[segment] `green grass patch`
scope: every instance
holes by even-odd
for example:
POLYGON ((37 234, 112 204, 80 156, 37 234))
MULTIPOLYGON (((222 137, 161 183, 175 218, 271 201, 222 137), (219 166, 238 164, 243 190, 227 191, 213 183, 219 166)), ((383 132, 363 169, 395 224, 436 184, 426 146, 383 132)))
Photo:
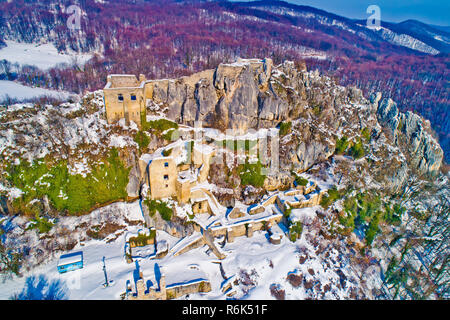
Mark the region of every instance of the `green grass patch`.
POLYGON ((55 163, 51 164, 43 159, 35 160, 31 166, 27 161, 23 161, 18 165, 14 165, 9 168, 9 180, 11 184, 23 191, 22 195, 13 201, 14 210, 29 215, 35 214, 32 207, 28 205, 33 199, 40 199, 46 195, 49 199, 52 206, 59 212, 66 212, 72 215, 76 215, 86 213, 96 205, 106 203, 114 200, 125 199, 127 195, 126 188, 128 181, 129 168, 126 168, 119 157, 117 149, 113 148, 109 153, 106 159, 101 163, 95 165, 91 168, 91 172, 84 177, 80 174, 72 175, 69 173, 66 160, 62 160, 55 163))
POLYGON ((146 131, 151 131, 155 133, 156 134, 160 134, 165 131, 171 129, 178 129, 178 124, 172 121, 165 119, 157 119, 159 120, 148 121, 144 121, 141 125, 143 130, 146 131))

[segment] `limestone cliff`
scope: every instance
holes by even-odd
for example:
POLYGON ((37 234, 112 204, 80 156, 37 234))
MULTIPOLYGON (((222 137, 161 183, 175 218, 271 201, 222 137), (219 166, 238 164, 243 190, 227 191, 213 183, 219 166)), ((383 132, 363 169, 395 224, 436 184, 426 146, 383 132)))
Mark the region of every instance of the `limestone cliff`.
POLYGON ((400 150, 395 153, 378 154, 384 159, 383 168, 389 160, 395 162, 388 165, 398 169, 388 179, 395 188, 400 186, 406 179, 407 166, 421 174, 432 175, 438 172, 443 158, 442 149, 430 133, 429 126, 420 116, 410 113, 400 113, 395 102, 376 93, 367 100, 359 89, 339 86, 331 79, 316 72, 308 72, 304 66, 287 61, 275 67, 269 59, 242 59, 232 64, 220 64, 217 68, 174 80, 153 80, 153 94, 148 103, 152 105, 159 105, 169 119, 192 127, 195 121, 201 121, 203 126, 221 129, 234 129, 236 134, 243 134, 249 129, 276 127, 283 122, 295 122, 295 129, 289 137, 281 140, 281 165, 284 170, 304 171, 316 164, 327 159, 335 153, 336 140, 343 136, 349 137, 351 145, 357 142, 363 129, 369 130, 372 142, 366 146, 367 151, 375 157, 381 146, 385 141, 400 150), (406 163, 399 160, 406 158, 406 163))

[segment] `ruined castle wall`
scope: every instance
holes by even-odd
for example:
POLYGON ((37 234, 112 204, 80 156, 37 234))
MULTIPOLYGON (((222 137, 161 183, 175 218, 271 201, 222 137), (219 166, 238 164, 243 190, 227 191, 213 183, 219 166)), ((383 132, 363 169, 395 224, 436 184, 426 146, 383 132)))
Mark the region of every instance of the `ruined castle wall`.
POLYGON ((176 189, 177 197, 178 201, 182 203, 186 203, 189 201, 191 194, 191 183, 188 181, 179 182, 177 178, 176 183, 176 189))
POLYGON ((163 158, 153 159, 149 166, 150 190, 152 200, 153 199, 159 199, 164 198, 171 197, 176 195, 176 186, 177 174, 176 165, 172 157, 161 157, 163 158))
POLYGON ((192 283, 174 286, 172 287, 170 286, 166 288, 167 295, 167 299, 175 299, 185 295, 190 294, 201 292, 210 292, 211 290, 211 286, 210 282, 205 280, 200 280, 202 281, 192 283))
POLYGON ((108 123, 112 123, 124 118, 129 122, 131 120, 140 125, 141 121, 141 114, 142 108, 144 104, 143 92, 142 88, 110 88, 108 89, 104 89, 104 97, 105 101, 106 115, 108 123), (118 100, 120 95, 123 99, 122 101, 118 100))
POLYGON ((209 206, 208 200, 202 200, 204 201, 199 201, 194 203, 192 206, 192 210, 194 214, 209 213, 211 214, 211 210, 209 206))
POLYGON ((312 207, 320 204, 320 202, 324 193, 324 191, 316 191, 315 193, 311 193, 307 195, 310 197, 305 200, 300 201, 296 202, 292 202, 286 201, 286 202, 290 207, 298 209, 299 208, 312 207))
POLYGON ((200 238, 192 242, 188 245, 182 249, 178 251, 173 255, 175 256, 179 256, 177 255, 183 254, 189 251, 200 247, 206 244, 204 239, 205 238, 201 237, 200 238))

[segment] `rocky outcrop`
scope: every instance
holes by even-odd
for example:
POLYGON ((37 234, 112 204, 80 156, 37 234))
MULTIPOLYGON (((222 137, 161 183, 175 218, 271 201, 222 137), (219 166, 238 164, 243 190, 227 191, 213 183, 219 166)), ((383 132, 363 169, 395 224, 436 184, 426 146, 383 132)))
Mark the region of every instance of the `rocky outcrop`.
POLYGON ((317 140, 313 140, 309 143, 301 142, 298 146, 296 152, 297 157, 300 171, 305 171, 316 163, 328 159, 334 152, 334 146, 330 146, 326 144, 324 144, 317 140))
POLYGON ((291 174, 281 173, 282 174, 272 175, 268 175, 265 180, 264 183, 264 189, 269 191, 278 190, 282 190, 290 188, 292 185, 294 178, 291 174))
POLYGON ((433 175, 437 174, 442 163, 443 157, 443 151, 439 144, 431 134, 429 124, 427 125, 423 118, 409 111, 405 113, 398 112, 397 104, 390 99, 383 99, 379 105, 377 111, 378 120, 394 143, 399 147, 407 158, 410 166, 416 170, 420 174, 428 174, 433 175), (427 127, 428 131, 424 129, 427 127))
MULTIPOLYGON (((425 130, 425 122, 423 118, 409 111, 406 114, 400 113, 400 124, 398 131, 404 135, 405 141, 404 145, 405 153, 410 155, 411 159, 411 164, 421 173, 427 173, 436 174, 441 166, 443 158, 443 151, 442 149, 436 140, 430 133, 425 130)), ((428 122, 428 128, 430 127, 428 122)))
POLYGON ((214 70, 208 70, 188 77, 184 77, 176 80, 158 80, 153 82, 153 91, 152 98, 153 102, 164 105, 168 107, 167 117, 177 122, 193 126, 194 121, 202 121, 203 126, 216 127, 222 129, 234 129, 238 133, 245 133, 249 128, 264 127, 273 127, 288 117, 288 103, 276 95, 270 83, 272 68, 272 59, 246 59, 230 64, 221 64, 214 70))
POLYGON ((157 230, 161 230, 166 232, 171 235, 179 238, 191 235, 194 231, 194 228, 192 224, 186 224, 184 220, 175 215, 172 215, 171 221, 167 221, 162 218, 159 213, 156 213, 152 216, 149 215, 149 211, 146 205, 142 204, 142 208, 146 222, 148 227, 153 227, 157 229, 157 230))
MULTIPOLYGON (((334 153, 336 140, 344 135, 351 139, 350 146, 357 141, 363 129, 369 128, 372 134, 378 136, 376 128, 381 127, 390 144, 398 147, 405 156, 407 163, 398 166, 399 171, 392 173, 390 184, 399 187, 411 168, 422 174, 437 174, 442 162, 443 152, 439 145, 429 132, 428 127, 422 118, 411 113, 401 113, 396 103, 392 99, 382 98, 381 92, 372 94, 369 99, 365 99, 361 90, 355 87, 342 87, 326 76, 321 76, 318 71, 308 72, 304 66, 288 61, 274 67, 270 59, 242 59, 230 64, 220 64, 215 70, 208 70, 175 80, 158 80, 153 82, 154 86, 152 99, 154 103, 167 107, 166 112, 167 117, 179 123, 193 126, 195 121, 202 121, 203 126, 221 129, 234 129, 235 134, 244 134, 249 129, 276 127, 282 122, 302 119, 295 129, 295 137, 285 142, 290 145, 284 148, 280 161, 281 169, 288 172, 293 169, 298 172, 307 170, 317 163, 330 158, 334 153)), ((277 180, 268 178, 267 187, 284 184, 277 180)))
POLYGON ((384 98, 381 102, 378 107, 377 112, 378 120, 381 125, 385 128, 387 132, 393 136, 394 140, 396 140, 397 129, 399 122, 399 112, 396 103, 392 99, 388 99, 384 98))
POLYGON ((129 198, 135 198, 139 196, 140 186, 140 178, 139 167, 135 164, 130 171, 129 176, 129 181, 126 188, 127 193, 129 198))

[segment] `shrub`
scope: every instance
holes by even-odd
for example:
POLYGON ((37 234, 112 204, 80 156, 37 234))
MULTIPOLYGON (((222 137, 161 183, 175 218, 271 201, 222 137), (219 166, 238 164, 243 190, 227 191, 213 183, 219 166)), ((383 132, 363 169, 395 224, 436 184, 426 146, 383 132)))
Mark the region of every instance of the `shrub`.
POLYGON ((291 273, 287 276, 286 280, 295 288, 298 288, 303 282, 303 276, 302 274, 298 275, 291 273))
POLYGON ((257 187, 261 187, 264 185, 264 181, 266 177, 266 176, 261 173, 262 165, 260 161, 256 162, 258 163, 251 164, 247 162, 238 166, 237 171, 240 176, 241 180, 241 184, 244 186, 251 185, 257 187))
POLYGON ((171 155, 169 154, 171 154, 173 149, 171 148, 169 149, 167 149, 162 152, 163 156, 167 157, 171 155))
POLYGON ((308 180, 302 177, 298 176, 296 176, 295 181, 298 184, 296 185, 305 186, 308 184, 308 180))
POLYGON ((406 208, 403 207, 398 204, 393 204, 395 205, 391 208, 391 204, 386 204, 385 207, 384 219, 387 223, 396 225, 397 224, 401 223, 401 218, 404 212, 406 212, 406 208))
POLYGON ((346 212, 346 215, 339 215, 339 221, 343 226, 347 228, 347 231, 353 231, 355 227, 355 220, 356 214, 353 212, 346 212))
POLYGON ((361 130, 361 135, 365 140, 366 142, 370 142, 371 139, 370 130, 366 127, 361 130))
POLYGON ((379 228, 378 227, 380 220, 381 216, 381 212, 378 212, 372 219, 366 232, 365 238, 368 245, 371 245, 375 237, 378 232, 379 228))
POLYGON ((270 292, 273 297, 274 297, 278 300, 285 300, 285 295, 286 297, 285 291, 279 287, 279 285, 272 284, 270 287, 270 292))
POLYGON ((303 226, 301 222, 299 221, 297 221, 297 222, 290 225, 289 230, 289 236, 291 241, 294 242, 301 237, 303 226))
POLYGON ((179 139, 180 135, 179 131, 175 129, 173 129, 168 131, 162 136, 164 140, 170 141, 175 141, 179 139))
POLYGON ((19 251, 15 248, 5 247, 0 240, 0 259, 2 266, 0 270, 3 273, 8 273, 10 272, 16 275, 20 275, 20 270, 22 266, 22 263, 24 259, 24 253, 19 251))
POLYGON ((370 192, 366 192, 362 193, 358 193, 355 197, 349 197, 345 199, 344 204, 344 210, 347 215, 346 217, 342 216, 338 217, 341 224, 352 230, 357 226, 369 221, 379 210, 381 206, 381 201, 379 196, 370 192))
POLYGON ((150 141, 150 139, 147 134, 143 131, 142 132, 141 130, 136 133, 134 140, 138 145, 139 146, 139 150, 142 152, 143 149, 147 147, 150 141))
POLYGON ((348 138, 345 136, 344 136, 341 138, 336 140, 336 144, 335 151, 336 154, 343 154, 346 150, 348 146, 349 142, 348 143, 348 138))
POLYGON ((130 243, 134 243, 137 246, 145 246, 148 244, 149 240, 153 240, 156 236, 156 231, 155 229, 151 229, 149 234, 139 233, 138 236, 134 237, 131 237, 129 240, 130 243))
POLYGON ((153 217, 157 210, 161 216, 164 220, 168 221, 171 219, 173 211, 170 207, 168 207, 167 203, 159 200, 148 199, 143 202, 148 206, 150 216, 152 216, 153 217))
POLYGON ((354 159, 358 159, 364 156, 365 155, 365 151, 363 147, 363 145, 361 141, 359 141, 356 143, 350 148, 349 153, 354 159))
POLYGON ((33 222, 28 228, 28 230, 35 229, 37 229, 39 233, 46 233, 50 231, 54 224, 46 218, 44 217, 40 217, 38 213, 36 213, 35 218, 33 221, 33 222))
POLYGON ((279 132, 280 136, 284 136, 291 132, 292 124, 291 122, 282 122, 280 125, 280 130, 279 132))
POLYGON ((327 209, 332 203, 341 198, 344 196, 345 192, 344 190, 342 191, 338 191, 336 186, 334 186, 327 191, 328 195, 324 195, 321 200, 320 205, 325 209, 327 209))
POLYGON ((318 105, 314 105, 312 109, 315 116, 318 117, 321 113, 323 108, 321 107, 323 106, 318 105))
POLYGON ((290 207, 286 209, 283 214, 285 218, 289 218, 291 214, 292 210, 292 207, 291 209, 290 207))

